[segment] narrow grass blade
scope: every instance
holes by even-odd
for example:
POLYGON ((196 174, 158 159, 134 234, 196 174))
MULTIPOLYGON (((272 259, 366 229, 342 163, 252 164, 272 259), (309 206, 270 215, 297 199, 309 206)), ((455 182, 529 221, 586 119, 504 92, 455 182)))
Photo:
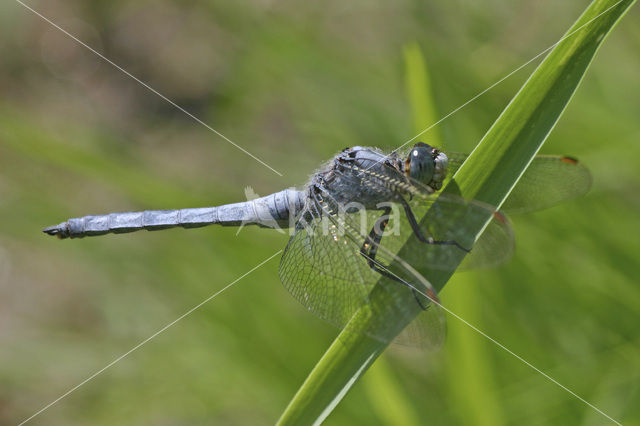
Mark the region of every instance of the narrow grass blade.
MULTIPOLYGON (((404 47, 403 53, 406 68, 405 72, 406 92, 410 104, 413 117, 413 129, 416 134, 437 121, 439 117, 432 94, 432 88, 430 75, 427 64, 421 49, 417 43, 412 43, 404 47)), ((441 147, 443 146, 440 134, 440 130, 437 126, 430 130, 429 137, 429 141, 431 145, 441 147)))

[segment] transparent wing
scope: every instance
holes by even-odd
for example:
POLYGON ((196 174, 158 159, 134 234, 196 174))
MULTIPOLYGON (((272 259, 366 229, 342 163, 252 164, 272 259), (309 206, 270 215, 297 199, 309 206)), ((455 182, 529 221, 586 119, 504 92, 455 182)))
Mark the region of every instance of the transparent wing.
MULTIPOLYGON (((432 351, 441 347, 445 340, 447 331, 445 317, 443 309, 433 306, 421 311, 396 337, 393 341, 394 344, 416 347, 432 351)), ((409 303, 416 303, 414 301, 409 303)))
MULTIPOLYGON (((592 180, 589 170, 575 159, 570 157, 542 155, 536 156, 518 182, 501 208, 505 213, 522 213, 544 209, 580 196, 586 193, 591 188, 592 180)), ((454 153, 446 153, 450 160, 448 175, 452 176, 468 156, 468 154, 454 153)))
POLYGON ((379 276, 369 268, 353 243, 340 233, 334 225, 325 217, 312 219, 305 226, 299 225, 289 241, 281 260, 279 271, 281 280, 291 295, 310 311, 318 316, 339 327, 343 327, 360 307, 366 302, 368 295, 379 276))
POLYGON ((497 212, 489 206, 472 200, 467 200, 448 194, 442 194, 437 197, 422 198, 414 195, 407 203, 418 224, 418 228, 424 238, 434 241, 430 244, 418 238, 406 211, 397 205, 390 221, 388 232, 383 238, 381 244, 393 253, 398 253, 402 258, 421 272, 436 269, 441 270, 491 268, 503 264, 511 258, 514 250, 514 241, 512 229, 506 217, 497 212), (474 241, 476 228, 484 225, 485 229, 478 239, 474 241))
MULTIPOLYGON (((436 304, 431 304, 427 294, 435 295, 428 281, 404 262, 380 246, 374 260, 377 266, 387 271, 397 279, 385 277, 372 269, 360 251, 366 236, 358 230, 359 224, 352 215, 339 212, 339 206, 328 197, 323 197, 315 206, 319 212, 315 218, 301 220, 289 242, 281 260, 280 275, 283 284, 295 299, 316 315, 340 328, 348 326, 354 329, 358 327, 350 320, 359 309, 366 309, 367 315, 360 315, 368 322, 362 330, 369 336, 385 342, 394 341, 398 343, 432 349, 439 347, 443 342, 446 328, 443 313, 436 304), (384 292, 385 306, 370 303, 370 294, 374 287, 376 292, 384 292), (410 326, 396 338, 401 331, 397 326, 402 318, 409 319, 417 317, 410 326), (416 298, 428 309, 423 311, 416 298), (399 321, 388 321, 389 315, 399 321), (411 288, 417 289, 415 295, 411 288)), ((373 219, 376 212, 363 213, 373 219)), ((359 219, 364 214, 356 213, 359 219)))
POLYGON ((483 232, 473 246, 472 250, 465 258, 460 265, 457 270, 461 271, 477 269, 488 269, 500 266, 508 261, 513 254, 515 246, 513 232, 507 217, 503 215, 499 212, 495 212, 491 220, 483 232))
MULTIPOLYGON (((388 225, 381 243, 390 253, 396 254, 424 275, 433 269, 452 270, 459 266, 464 269, 490 268, 505 263, 512 256, 514 248, 513 232, 509 222, 505 216, 495 211, 493 207, 483 203, 448 194, 433 194, 432 190, 420 183, 400 175, 396 177, 387 177, 379 183, 374 172, 359 170, 344 170, 342 178, 350 178, 353 185, 361 185, 363 180, 367 186, 382 185, 393 193, 401 194, 403 199, 382 203, 380 207, 390 206, 391 210, 388 225), (484 230, 479 239, 475 240, 475 231, 484 225, 484 230), (433 240, 432 244, 423 241, 424 239, 433 240), (415 222, 411 220, 410 216, 415 217, 415 222), (422 239, 416 234, 421 234, 422 239)), ((373 227, 375 221, 370 218, 366 226, 360 225, 361 233, 373 227)), ((378 216, 383 213, 375 212, 378 216)))

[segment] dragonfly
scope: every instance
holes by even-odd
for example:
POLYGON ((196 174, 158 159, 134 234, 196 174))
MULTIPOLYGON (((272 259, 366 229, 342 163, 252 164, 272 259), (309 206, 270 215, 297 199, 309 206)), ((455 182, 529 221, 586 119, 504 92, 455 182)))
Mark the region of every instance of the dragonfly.
POLYGON ((291 188, 247 201, 213 207, 114 213, 74 218, 44 229, 44 233, 64 239, 147 230, 158 230, 176 227, 193 228, 216 224, 224 226, 256 225, 264 227, 291 229, 291 236, 280 260, 279 275, 282 283, 294 298, 315 315, 340 328, 347 326, 361 309, 369 307, 369 325, 361 331, 378 340, 434 349, 443 344, 446 325, 437 292, 427 277, 433 271, 495 267, 507 261, 514 251, 513 231, 506 214, 528 212, 547 208, 585 194, 591 186, 591 176, 587 168, 570 156, 538 156, 534 158, 499 211, 494 206, 441 192, 469 154, 446 152, 419 141, 404 156, 394 151, 388 154, 376 148, 355 146, 342 150, 315 172, 302 189, 291 188), (409 318, 408 325, 399 331, 389 319, 389 309, 395 317, 409 318), (387 304, 372 304, 371 300, 375 291, 385 293, 387 304), (483 232, 476 236, 477 223, 482 223, 483 232))

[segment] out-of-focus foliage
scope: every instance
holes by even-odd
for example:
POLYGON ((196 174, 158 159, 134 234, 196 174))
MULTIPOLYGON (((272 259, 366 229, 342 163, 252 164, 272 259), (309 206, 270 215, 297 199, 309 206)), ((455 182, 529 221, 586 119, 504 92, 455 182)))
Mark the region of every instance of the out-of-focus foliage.
MULTIPOLYGON (((0 5, 0 272, 0 423, 18 423, 284 246, 287 236, 269 230, 208 228, 64 241, 44 237, 39 230, 69 217, 109 211, 213 205, 241 200, 246 185, 263 194, 303 182, 317 165, 347 145, 398 146, 413 135, 414 120, 406 94, 403 48, 415 41, 427 58, 436 111, 445 114, 557 40, 586 4, 539 2, 339 2, 307 3, 263 1, 244 2, 29 2, 33 7, 285 174, 278 177, 14 2, 0 5)), ((637 7, 613 32, 543 151, 578 156, 594 173, 594 188, 586 197, 547 211, 514 218, 518 250, 511 264, 494 271, 457 274, 442 293, 446 305, 623 423, 640 422, 640 332, 637 327, 640 293, 637 277, 640 248, 640 144, 638 80, 640 36, 637 7)), ((277 281, 277 261, 272 261, 37 417, 33 424, 266 424, 273 423, 337 331, 299 307, 277 281)), ((328 419, 328 424, 393 423, 394 410, 405 423, 464 424, 528 423, 601 424, 601 416, 451 317, 446 348, 434 355, 396 347, 387 352, 384 372, 362 380, 328 419)), ((527 68, 439 125, 439 135, 449 149, 464 151, 474 146, 533 68, 527 68)))

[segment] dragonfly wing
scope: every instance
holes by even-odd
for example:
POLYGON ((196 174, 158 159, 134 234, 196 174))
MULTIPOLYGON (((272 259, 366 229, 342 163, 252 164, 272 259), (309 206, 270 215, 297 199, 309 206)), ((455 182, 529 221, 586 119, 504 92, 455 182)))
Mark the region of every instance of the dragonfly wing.
MULTIPOLYGON (((444 338, 444 315, 436 304, 431 304, 428 295, 436 296, 428 281, 407 264, 379 245, 374 261, 377 266, 388 272, 397 279, 387 278, 372 269, 360 251, 368 232, 351 214, 339 213, 337 204, 326 197, 319 202, 318 210, 322 210, 322 216, 298 225, 296 233, 292 236, 281 260, 280 275, 283 284, 294 297, 309 310, 321 318, 341 328, 347 326, 359 309, 367 308, 366 327, 357 328, 369 336, 387 343, 393 341, 401 331, 397 325, 403 323, 402 318, 409 320, 417 315, 416 325, 410 326, 411 336, 406 338, 406 333, 399 337, 399 343, 433 349, 440 346, 444 338), (379 300, 385 300, 385 305, 369 303, 371 290, 385 293, 379 300), (420 298, 420 303, 429 309, 423 312, 416 298, 420 298), (399 321, 388 321, 390 316, 399 321), (416 296, 411 289, 416 288, 416 296)), ((366 215, 373 221, 379 216, 379 212, 367 211, 366 215)), ((356 213, 358 220, 362 218, 361 213, 356 213)))
POLYGON ((399 345, 417 347, 431 351, 440 348, 443 344, 445 340, 447 331, 445 317, 441 308, 435 308, 435 306, 430 306, 429 308, 420 312, 411 323, 410 322, 392 342, 399 345))
POLYGON ((281 281, 294 298, 314 314, 338 327, 343 327, 366 300, 377 278, 376 273, 369 268, 352 244, 330 224, 326 233, 323 232, 323 219, 312 219, 307 226, 299 226, 289 241, 281 260, 279 271, 281 281))
POLYGON ((452 152, 446 151, 446 154, 449 160, 448 168, 447 173, 448 177, 452 177, 457 171, 465 160, 468 158, 469 154, 465 153, 452 152))
MULTIPOLYGON (((455 270, 470 249, 469 260, 465 260, 465 269, 492 267, 503 263, 511 257, 514 248, 513 233, 508 220, 491 206, 474 200, 467 200, 452 194, 435 194, 421 183, 401 175, 384 179, 384 189, 396 194, 404 194, 403 198, 381 204, 392 209, 381 245, 390 253, 399 254, 402 249, 400 257, 423 275, 428 276, 429 271, 434 269, 455 270), (476 242, 476 229, 485 230, 476 242), (424 240, 433 240, 431 244, 424 240)), ((352 185, 360 185, 363 179, 369 187, 376 184, 376 175, 367 180, 366 174, 371 172, 359 169, 352 173, 355 177, 352 185)), ((350 171, 346 169, 342 178, 347 180, 350 171)))
MULTIPOLYGON (((505 202, 500 209, 507 213, 523 213, 545 209, 583 195, 591 188, 592 178, 589 170, 575 159, 567 156, 541 155, 535 157, 525 172, 520 178, 505 202)), ((448 175, 452 177, 469 155, 467 154, 446 152, 449 159, 448 175)))
POLYGON ((474 245, 471 251, 465 258, 457 270, 487 269, 499 266, 507 262, 512 257, 515 247, 515 243, 512 229, 508 222, 508 218, 499 212, 495 212, 493 217, 474 245))
POLYGON ((535 157, 512 191, 502 207, 506 213, 522 213, 544 209, 585 194, 591 188, 592 180, 590 172, 586 167, 573 158, 561 156, 544 156, 535 157))
POLYGON ((407 245, 402 254, 403 259, 418 268, 451 270, 459 267, 463 269, 490 268, 505 263, 513 255, 514 241, 513 231, 507 218, 488 205, 471 200, 466 200, 453 195, 442 194, 435 199, 422 199, 414 196, 412 200, 407 202, 417 220, 419 230, 424 237, 434 239, 433 243, 427 243, 417 238, 406 213, 401 210, 398 214, 399 228, 408 231, 409 236, 403 237, 404 231, 397 236, 383 237, 383 243, 391 251, 407 245), (475 239, 477 228, 485 226, 479 237, 475 239))

